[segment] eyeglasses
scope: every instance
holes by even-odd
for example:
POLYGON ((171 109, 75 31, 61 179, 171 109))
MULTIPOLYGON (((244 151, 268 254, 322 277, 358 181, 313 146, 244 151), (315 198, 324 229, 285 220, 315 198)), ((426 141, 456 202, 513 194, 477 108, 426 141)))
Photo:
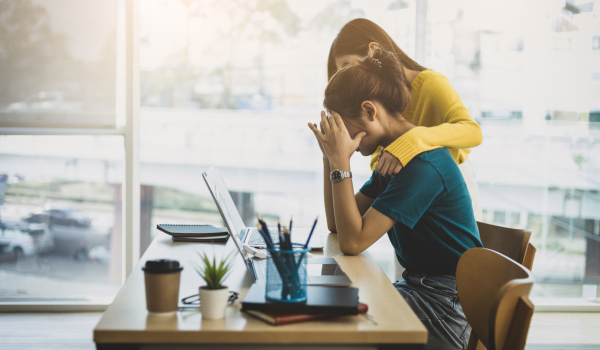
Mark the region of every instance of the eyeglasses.
MULTIPOLYGON (((189 296, 182 299, 181 302, 185 305, 191 305, 189 306, 181 306, 177 309, 182 310, 197 310, 200 306, 200 299, 199 294, 196 294, 189 296)), ((234 301, 238 299, 239 295, 239 293, 234 291, 230 291, 229 293, 228 304, 232 304, 234 301)))

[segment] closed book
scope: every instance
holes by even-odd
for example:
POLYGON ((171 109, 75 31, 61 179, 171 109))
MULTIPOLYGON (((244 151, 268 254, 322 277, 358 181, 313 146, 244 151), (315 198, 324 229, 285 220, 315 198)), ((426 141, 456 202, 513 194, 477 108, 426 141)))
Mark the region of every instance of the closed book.
MULTIPOLYGON (((271 314, 264 313, 259 311, 251 310, 247 310, 246 312, 251 315, 268 323, 276 326, 281 325, 303 322, 320 319, 324 319, 336 317, 336 315, 320 314, 313 315, 307 314, 289 314, 285 315, 271 314)), ((358 307, 359 313, 368 313, 368 305, 363 303, 359 302, 358 307)))
POLYGON ((173 242, 200 242, 204 243, 213 242, 227 242, 227 241, 229 237, 228 235, 226 236, 209 236, 195 237, 191 237, 173 236, 172 239, 173 242))
POLYGON ((223 228, 218 228, 211 225, 205 224, 193 224, 187 225, 183 224, 157 224, 157 229, 166 233, 174 237, 190 237, 213 236, 224 236, 228 235, 228 231, 223 228))
POLYGON ((242 303, 242 310, 245 311, 251 310, 258 311, 268 314, 284 314, 333 315, 354 315, 358 314, 358 289, 350 287, 318 286, 307 286, 307 302, 293 303, 274 302, 266 300, 265 295, 265 284, 254 283, 250 288, 242 303))

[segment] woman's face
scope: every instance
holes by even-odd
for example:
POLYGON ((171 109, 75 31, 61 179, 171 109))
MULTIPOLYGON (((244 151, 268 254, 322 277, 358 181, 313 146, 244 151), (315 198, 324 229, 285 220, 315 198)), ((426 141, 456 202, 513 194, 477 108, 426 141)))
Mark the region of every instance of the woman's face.
POLYGON ((360 152, 364 156, 369 156, 375 152, 379 145, 380 133, 376 124, 365 117, 363 117, 359 120, 352 118, 346 118, 342 116, 342 119, 348 131, 350 137, 353 139, 361 132, 366 132, 366 135, 362 139, 356 152, 360 152))
MULTIPOLYGON (((349 54, 341 56, 335 58, 336 69, 340 69, 344 66, 357 64, 366 57, 354 54, 349 54)), ((372 55, 374 50, 381 47, 375 42, 370 42, 368 46, 368 50, 367 55, 372 55)))
POLYGON ((337 69, 339 69, 347 65, 355 65, 365 58, 355 54, 349 54, 347 55, 342 56, 338 57, 335 57, 336 70, 337 69))

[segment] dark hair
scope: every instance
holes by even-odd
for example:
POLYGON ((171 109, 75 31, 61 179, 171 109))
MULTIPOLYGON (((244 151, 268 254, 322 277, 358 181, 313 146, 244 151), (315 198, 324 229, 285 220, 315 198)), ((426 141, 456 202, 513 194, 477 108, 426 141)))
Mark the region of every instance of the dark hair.
POLYGON ((392 52, 376 49, 371 56, 364 58, 359 64, 342 67, 332 76, 325 90, 325 98, 323 104, 327 110, 337 112, 342 116, 357 119, 361 117, 362 109, 361 104, 367 100, 380 102, 389 113, 402 113, 410 104, 410 93, 406 85, 400 64, 392 52))
MULTIPOLYGON (((363 57, 367 56, 368 51, 368 47, 371 42, 376 42, 382 49, 393 53, 397 59, 401 67, 405 67, 411 70, 418 71, 426 70, 426 68, 420 65, 403 52, 388 34, 379 26, 370 20, 362 18, 358 18, 347 23, 340 31, 331 46, 327 66, 329 80, 334 75, 338 68, 335 63, 335 57, 339 57, 350 54, 355 54, 363 57)), ((404 70, 399 73, 404 77, 404 70)))

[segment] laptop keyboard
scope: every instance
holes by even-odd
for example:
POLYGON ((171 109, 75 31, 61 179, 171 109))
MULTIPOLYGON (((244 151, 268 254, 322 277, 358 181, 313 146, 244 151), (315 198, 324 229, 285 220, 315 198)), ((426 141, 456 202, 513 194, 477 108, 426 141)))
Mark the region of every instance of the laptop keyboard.
POLYGON ((267 260, 265 259, 253 259, 253 264, 255 271, 258 280, 262 280, 262 281, 266 280, 267 270, 266 272, 267 268, 266 266, 267 260))
MULTIPOLYGON (((267 259, 252 259, 251 261, 256 275, 257 281, 266 281, 267 275, 267 259)), ((313 265, 309 264, 307 266, 307 282, 311 282, 310 274, 317 275, 321 275, 321 268, 325 265, 315 264, 313 265), (314 265, 314 269, 309 268, 314 265), (312 273, 308 272, 313 269, 312 273)), ((335 269, 335 264, 334 267, 335 269)))
MULTIPOLYGON (((245 240, 248 234, 250 234, 250 238, 247 243, 250 245, 255 245, 264 244, 263 236, 259 233, 258 229, 253 228, 251 229, 245 229, 241 231, 239 235, 239 240, 240 238, 241 242, 245 242, 245 240)), ((271 230, 270 229, 271 237, 276 243, 278 240, 271 230)))

